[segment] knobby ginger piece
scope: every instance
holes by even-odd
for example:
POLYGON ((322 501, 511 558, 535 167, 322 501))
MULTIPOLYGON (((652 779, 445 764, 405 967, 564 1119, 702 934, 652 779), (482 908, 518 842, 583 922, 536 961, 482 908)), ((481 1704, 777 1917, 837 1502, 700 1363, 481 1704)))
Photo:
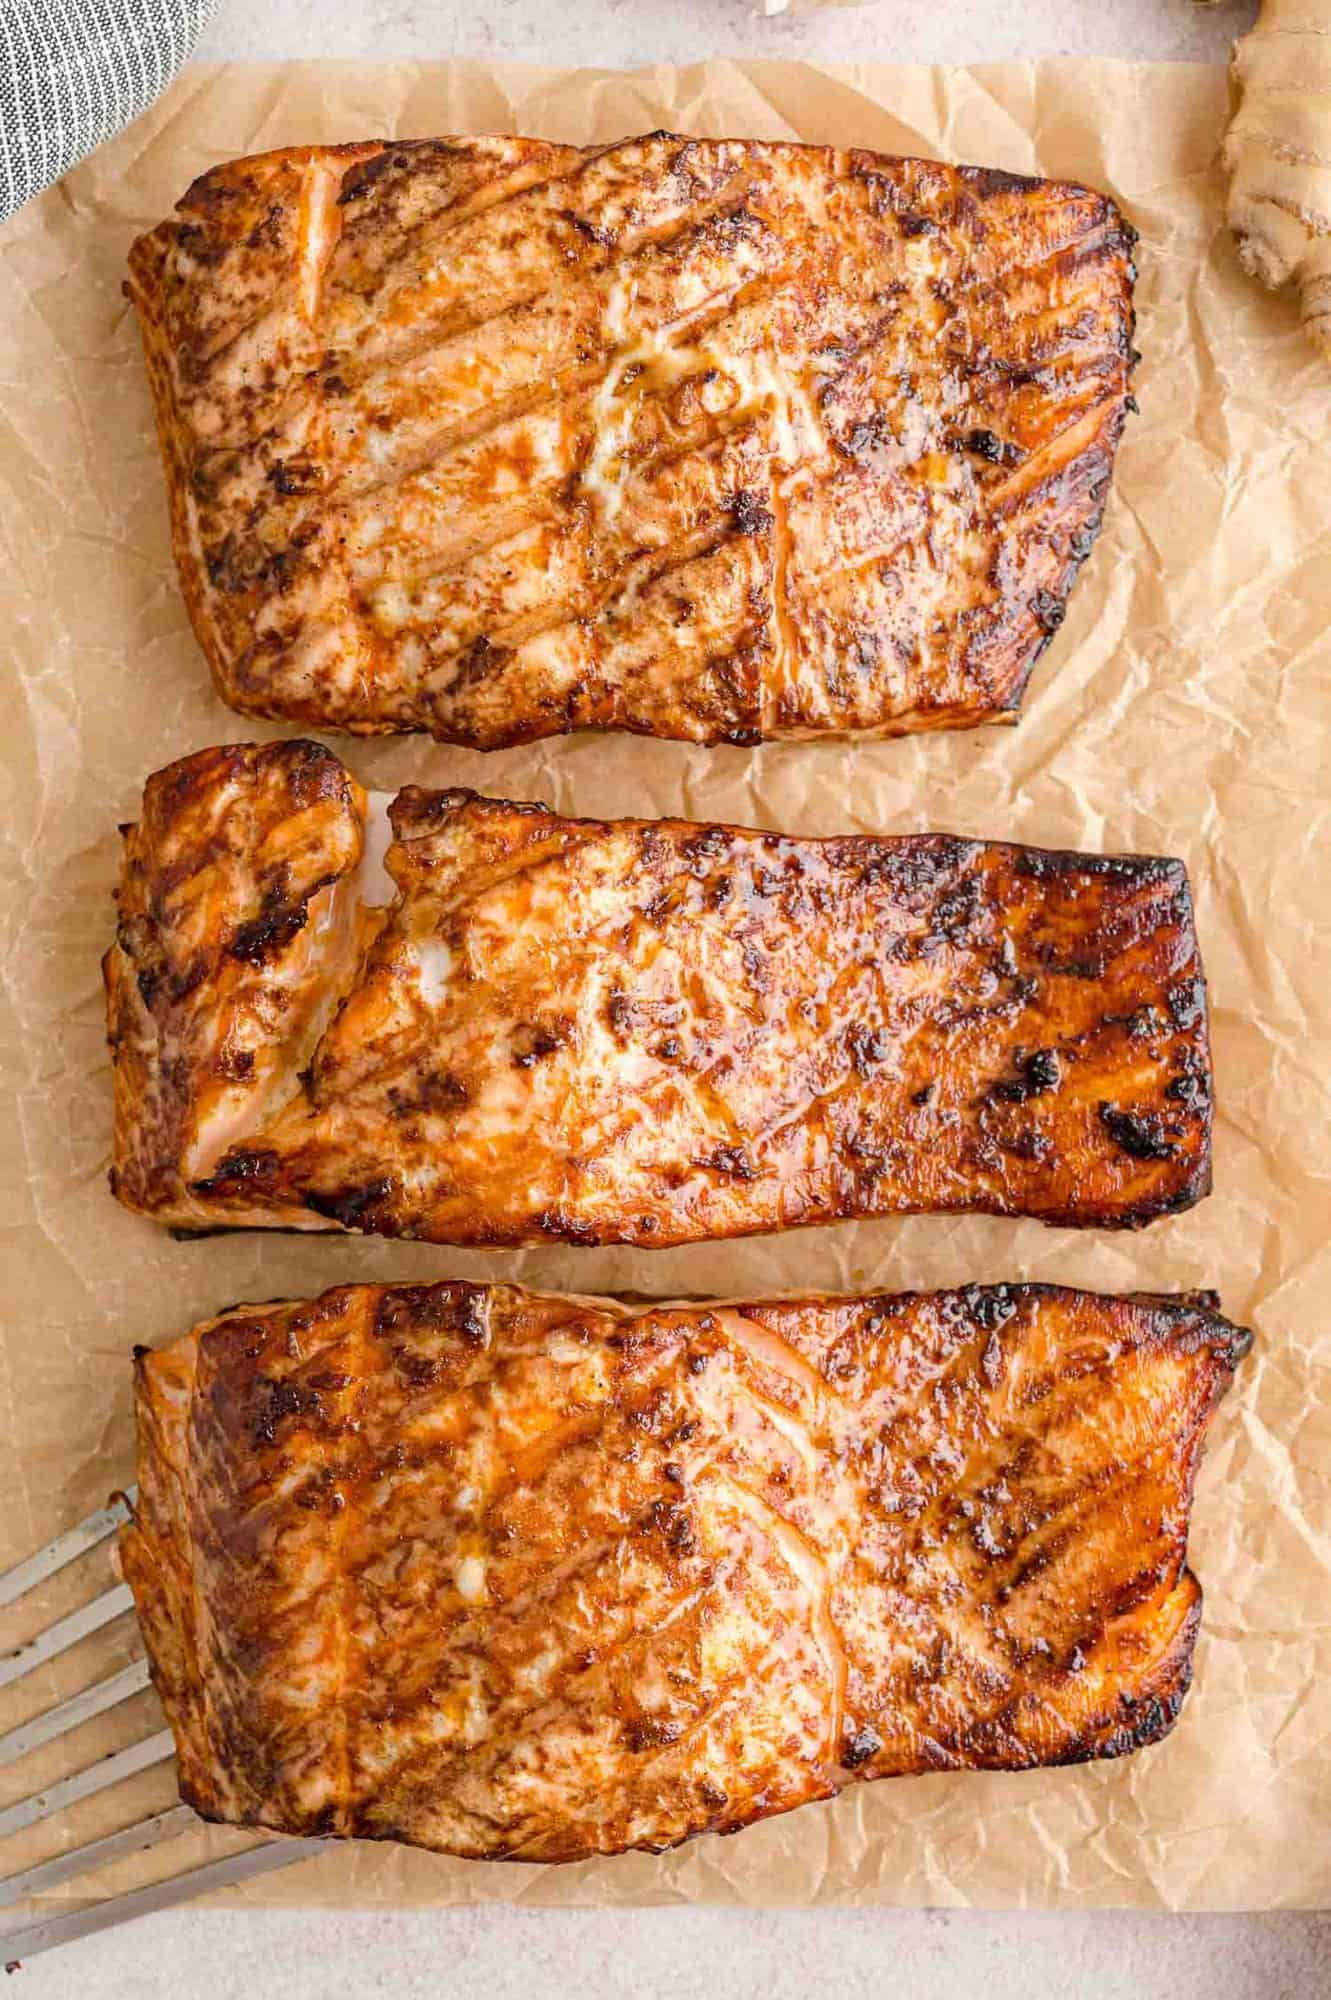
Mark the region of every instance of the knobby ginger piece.
POLYGON ((1328 0, 1263 0, 1254 29, 1236 44, 1232 68, 1238 104, 1225 141, 1223 159, 1231 178, 1228 213, 1244 268, 1268 287, 1297 284, 1304 327, 1323 354, 1331 354, 1331 5, 1328 0))

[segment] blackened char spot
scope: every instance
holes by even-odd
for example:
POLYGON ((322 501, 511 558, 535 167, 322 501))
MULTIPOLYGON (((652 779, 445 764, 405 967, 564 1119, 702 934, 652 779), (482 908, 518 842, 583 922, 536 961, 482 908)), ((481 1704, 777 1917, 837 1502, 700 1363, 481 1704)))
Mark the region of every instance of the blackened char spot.
POLYGON ((400 1347, 393 1350, 393 1361, 399 1371, 412 1386, 423 1387, 432 1384, 440 1374, 441 1364, 439 1357, 421 1353, 408 1348, 400 1347))
POLYGON ((586 240, 606 249, 614 249, 617 240, 613 231, 592 222, 587 218, 571 210, 558 210, 562 220, 567 222, 586 240))
POLYGON ((279 1157, 274 1151, 257 1149, 229 1154, 219 1162, 212 1176, 193 1184, 193 1191, 205 1194, 230 1192, 238 1184, 244 1186, 272 1181, 278 1175, 279 1157))
POLYGON ((392 1191, 393 1185, 391 1179, 380 1177, 360 1187, 352 1187, 329 1192, 311 1191, 304 1195, 304 1205, 314 1212, 334 1220, 348 1228, 374 1228, 374 1211, 380 1208, 392 1191))
POLYGON ((1181 864, 1166 857, 1143 855, 1112 855, 1084 853, 1078 851, 1018 848, 1015 865, 1020 874, 1041 880, 1083 875, 1146 885, 1161 884, 1182 873, 1181 864))
POLYGON ((512 1038, 512 1063, 520 1069, 528 1069, 555 1052, 567 1041, 570 1031, 568 1022, 556 1022, 521 1024, 515 1029, 512 1038))
POLYGON ((230 957, 256 966, 264 964, 284 950, 306 925, 308 912, 305 902, 287 903, 279 891, 266 897, 259 915, 240 927, 229 946, 230 957))
POLYGON ((398 1343, 405 1334, 456 1335, 469 1347, 484 1347, 488 1335, 483 1288, 446 1283, 432 1286, 411 1286, 386 1290, 379 1299, 375 1313, 375 1334, 398 1343))
POLYGON ((279 248, 281 243, 281 227, 285 212, 282 204, 274 202, 269 205, 264 215, 251 230, 245 240, 246 247, 252 250, 273 249, 279 248))
POLYGON ((1002 1284, 988 1287, 968 1286, 962 1290, 960 1297, 968 1317, 986 1331, 995 1331, 1012 1318, 1017 1309, 1008 1286, 1002 1284))
POLYGON ((737 531, 744 536, 754 536, 768 532, 773 527, 773 515, 760 501, 754 493, 741 489, 733 496, 732 511, 737 531))
POLYGON ((249 586, 249 580, 240 561, 234 536, 228 534, 221 543, 205 552, 205 564, 210 584, 221 593, 235 595, 244 592, 249 586))
POLYGON ((254 1450, 275 1443, 278 1426, 288 1417, 321 1416, 323 1406, 318 1392, 289 1381, 279 1381, 260 1375, 254 1381, 255 1409, 251 1425, 251 1440, 254 1450))
MULTIPOLYGON (((681 842, 679 850, 680 854, 691 861, 714 859, 729 852, 732 844, 732 836, 726 828, 718 825, 703 828, 681 842)), ((695 868, 692 872, 697 875, 700 871, 695 868)))
POLYGON ((531 1219, 532 1225, 544 1235, 573 1243, 595 1244, 598 1240, 597 1224, 557 1209, 538 1211, 531 1219))
POLYGON ((318 469, 309 460, 279 460, 268 469, 267 478, 278 494, 287 497, 300 496, 313 490, 320 483, 318 469))
POLYGON ((1052 634, 1061 626, 1066 614, 1066 603, 1048 591, 1041 588, 1031 601, 1030 608, 1037 622, 1046 634, 1052 634))
POLYGON ((510 648, 496 645, 482 634, 477 636, 461 654, 451 682, 446 692, 468 689, 497 675, 510 656, 510 648))
POLYGON ((338 198, 338 206, 348 205, 368 195, 375 184, 396 161, 393 151, 385 150, 368 160, 355 164, 344 177, 338 198))
POLYGON ((1209 1080, 1198 1071, 1186 1070, 1170 1081, 1165 1090, 1165 1096, 1172 1101, 1196 1108, 1204 1107, 1209 1100, 1209 1080))
POLYGON ((883 1748, 883 1740, 871 1725, 865 1724, 856 1729, 849 1736, 842 1754, 842 1767, 852 1770, 859 1768, 883 1748))
POLYGON ((625 1721, 622 1731, 622 1740, 630 1753, 637 1754, 677 1742, 683 1732, 683 1726, 679 1721, 658 1719, 648 1716, 642 1716, 625 1721))
POLYGON ((1039 189, 1041 182, 1035 177, 1019 175, 998 168, 964 167, 958 170, 958 178, 969 184, 977 195, 985 197, 1006 193, 1028 195, 1039 189))
POLYGON ((1002 1080, 993 1086, 990 1095, 1004 1102, 1023 1103, 1032 1098, 1057 1089, 1062 1078, 1062 1066, 1057 1052, 1051 1049, 1039 1049, 1026 1056, 1019 1066, 1019 1074, 1014 1078, 1002 1080))
POLYGON ((297 738, 282 746, 276 746, 274 754, 280 751, 280 768, 295 801, 302 806, 328 799, 339 798, 351 804, 351 783, 349 774, 340 759, 323 744, 313 739, 297 738))
POLYGON ((1205 986, 1200 976, 1176 983, 1168 989, 1166 999, 1170 1014, 1176 1026, 1183 1030, 1191 1029, 1203 1018, 1205 1010, 1205 986))
POLYGON ((957 884, 939 897, 932 912, 932 927, 934 932, 953 943, 965 943, 970 936, 981 915, 982 885, 979 875, 971 874, 962 878, 957 884))
POLYGON ((1019 451, 988 428, 973 428, 959 437, 958 443, 967 451, 993 464, 1002 465, 1014 462, 1020 457, 1019 451))
POLYGON ((422 1113, 444 1116, 469 1102, 470 1092, 465 1082, 447 1069, 422 1074, 412 1086, 391 1086, 387 1093, 388 1109, 394 1118, 403 1118, 422 1113))
POLYGON ((1135 1730, 1139 1740, 1155 1741, 1167 1726, 1167 1713, 1164 1703, 1157 1697, 1151 1697, 1137 1710, 1134 1719, 1135 1730))
POLYGON ((692 1518, 685 1504, 658 1500, 652 1504, 649 1514, 651 1525, 663 1533, 668 1546, 676 1555, 687 1555, 693 1553, 696 1547, 696 1532, 692 1518))
POLYGON ((745 1182, 750 1182, 757 1178, 757 1169, 746 1149, 740 1146, 722 1146, 716 1148, 711 1154, 699 1157, 695 1164, 720 1174, 745 1182))
POLYGON ((860 870, 860 880, 864 885, 886 880, 897 894, 923 896, 935 891, 948 875, 972 862, 979 853, 979 843, 950 835, 938 835, 907 843, 868 842, 869 853, 860 870))
POLYGON ((1131 1157, 1144 1161, 1157 1161, 1174 1157, 1178 1147, 1167 1136, 1159 1114, 1127 1112, 1105 1102, 1099 1106, 1099 1116, 1102 1124, 1116 1145, 1131 1157))
POLYGON ((1164 1031, 1163 1019, 1152 1005, 1143 1005, 1126 1014, 1111 1012, 1105 1014, 1102 1019, 1105 1025, 1123 1025, 1132 1039, 1146 1042, 1164 1031))
POLYGON ((846 1043, 855 1071, 862 1077, 869 1075, 873 1068, 884 1061, 891 1051, 891 1040, 880 1031, 873 1031, 861 1023, 855 1023, 849 1030, 846 1037, 846 1043))

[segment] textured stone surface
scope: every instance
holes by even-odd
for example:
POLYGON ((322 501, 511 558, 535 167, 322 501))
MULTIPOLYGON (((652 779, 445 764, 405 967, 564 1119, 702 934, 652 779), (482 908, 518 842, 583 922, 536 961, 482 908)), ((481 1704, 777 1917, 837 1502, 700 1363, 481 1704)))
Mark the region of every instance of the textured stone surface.
POLYGON ((274 2000, 337 2000, 382 1995, 403 2000, 676 2000, 801 2000, 824 1991, 846 2000, 1120 2000, 1322 2000, 1331 1988, 1331 1917, 1287 1913, 1259 1918, 1146 1916, 1125 1913, 805 1912, 663 1909, 635 1912, 525 1910, 492 1907, 407 1913, 175 1912, 37 1961, 14 1985, 16 2000, 274 2000))
POLYGON ((1038 0, 1020 8, 995 0, 871 0, 870 4, 792 10, 776 19, 762 20, 759 0, 626 0, 488 0, 484 8, 436 0, 224 0, 197 53, 207 59, 370 57, 381 60, 460 57, 619 66, 657 61, 692 62, 709 55, 803 59, 827 62, 880 61, 965 62, 1059 55, 1114 55, 1138 59, 1220 60, 1253 12, 1253 0, 1227 0, 1215 7, 1199 7, 1190 0, 1038 0))

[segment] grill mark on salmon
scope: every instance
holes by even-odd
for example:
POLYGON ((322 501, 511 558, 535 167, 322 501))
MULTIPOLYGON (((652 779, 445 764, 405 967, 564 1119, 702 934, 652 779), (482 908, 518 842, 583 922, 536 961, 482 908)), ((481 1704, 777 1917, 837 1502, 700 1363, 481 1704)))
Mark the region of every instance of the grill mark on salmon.
POLYGON ((1209 1419, 1250 1342, 1206 1294, 1112 1297, 1025 1283, 927 1294, 647 1307, 446 1283, 403 1287, 344 1286, 314 1301, 238 1307, 136 1365, 140 1496, 120 1549, 176 1744, 182 1796, 207 1818, 289 1832, 393 1839, 475 1858, 568 1861, 735 1829, 864 1780, 951 1768, 1023 1769, 1125 1754, 1167 1734, 1187 1692, 1201 1595, 1185 1561, 1193 1481, 1209 1419), (799 1444, 771 1424, 772 1404, 731 1362, 751 1350, 800 1400, 799 1444), (450 1449, 403 1456, 403 1417, 447 1409, 450 1449), (544 1441, 512 1484, 509 1439, 544 1441), (925 1474, 931 1504, 905 1511, 892 1499, 925 1474), (881 1411, 896 1400, 911 1421, 885 1430, 881 1411), (1013 1386, 1045 1377, 1053 1390, 1029 1400, 1013 1386))
POLYGON ((1212 1110, 1205 994, 1185 870, 1171 859, 1055 853, 939 835, 811 840, 677 821, 574 821, 535 806, 407 788, 392 804, 386 905, 367 796, 331 752, 301 742, 201 751, 149 779, 140 823, 126 830, 116 938, 104 964, 115 1089, 114 1190, 130 1206, 180 1226, 345 1228, 457 1243, 632 1242, 649 1247, 862 1216, 918 1211, 1028 1214, 1065 1225, 1136 1226, 1189 1205, 1208 1190, 1212 1110))
POLYGON ((707 742, 830 734, 877 735, 1011 718, 1098 527, 1129 394, 1133 234, 1110 201, 1080 188, 848 151, 655 135, 585 154, 516 139, 293 149, 221 166, 194 183, 171 220, 133 246, 129 279, 153 387, 185 598, 223 698, 242 711, 363 733, 427 729, 443 740, 490 748, 591 725, 707 742), (728 530, 762 551, 742 602, 695 578, 690 615, 717 626, 715 660, 749 659, 738 676, 673 658, 667 635, 621 603, 619 644, 607 643, 615 536, 668 541, 676 531, 643 477, 662 459, 708 449, 725 425, 724 409, 681 423, 669 406, 689 370, 760 422, 759 464, 728 530), (445 573, 432 600, 384 625, 375 593, 395 601, 428 562, 409 525, 432 476, 451 489, 433 537, 455 544, 504 478, 515 520, 534 513, 564 527, 596 587, 570 630, 534 548, 515 555, 515 579, 553 643, 505 658, 465 566, 445 573), (489 644, 468 676, 440 686, 430 673, 459 618, 489 644), (839 594, 823 595, 816 552, 839 534, 845 543, 839 594), (527 419, 547 435, 535 458, 513 432, 527 419), (834 487, 854 495, 853 517, 837 528, 834 487))

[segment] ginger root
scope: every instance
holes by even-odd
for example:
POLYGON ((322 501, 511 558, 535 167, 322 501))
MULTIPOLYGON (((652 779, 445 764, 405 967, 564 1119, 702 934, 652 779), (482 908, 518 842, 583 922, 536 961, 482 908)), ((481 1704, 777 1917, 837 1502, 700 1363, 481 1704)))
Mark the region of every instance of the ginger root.
POLYGON ((1235 44, 1232 68, 1237 106, 1224 143, 1223 160, 1231 176, 1228 215, 1244 268, 1270 288, 1297 283, 1305 328, 1320 350, 1331 358, 1331 0, 1262 0, 1254 29, 1235 44))

